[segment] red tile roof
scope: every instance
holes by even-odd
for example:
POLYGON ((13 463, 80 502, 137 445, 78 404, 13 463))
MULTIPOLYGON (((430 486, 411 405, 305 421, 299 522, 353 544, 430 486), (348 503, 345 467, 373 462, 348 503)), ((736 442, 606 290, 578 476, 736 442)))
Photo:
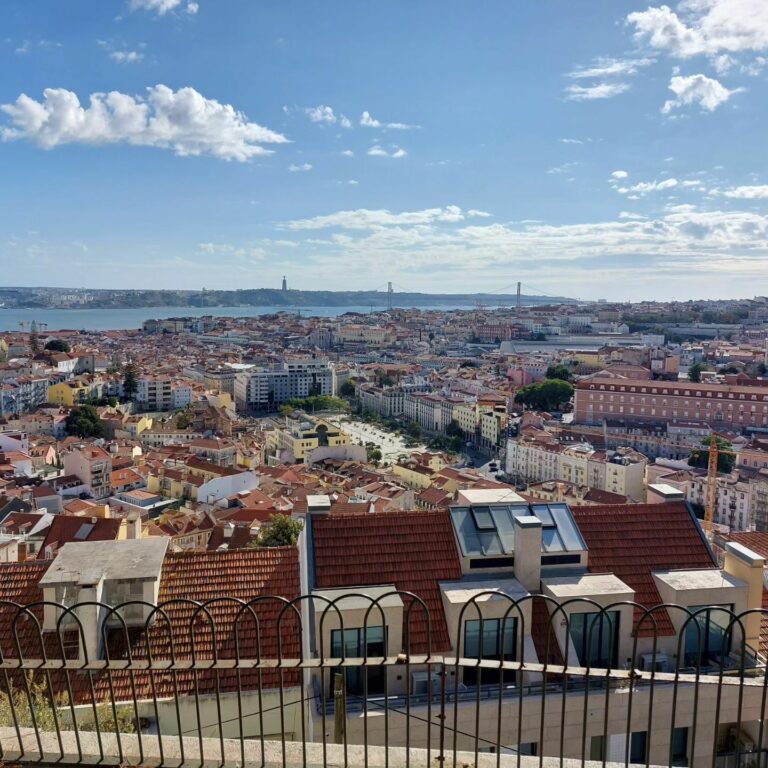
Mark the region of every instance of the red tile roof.
MULTIPOLYGON (((433 653, 449 651, 452 645, 447 626, 438 581, 459 580, 462 574, 452 526, 447 511, 434 512, 406 512, 312 517, 316 586, 321 589, 392 584, 399 590, 411 592, 423 600, 429 609, 433 653)), ((411 610, 410 649, 411 653, 426 653, 428 649, 428 623, 423 611, 416 606, 411 610)), ((410 601, 405 598, 406 608, 410 601)))
MULTIPOLYGON (((192 658, 192 639, 197 659, 211 659, 215 641, 219 660, 236 658, 235 629, 238 636, 240 658, 258 658, 276 659, 280 650, 284 659, 301 657, 299 623, 295 613, 286 610, 280 628, 280 645, 278 641, 278 619, 284 603, 278 600, 268 600, 253 604, 258 626, 250 612, 244 612, 235 628, 235 620, 241 607, 227 599, 234 598, 247 602, 261 596, 277 596, 290 600, 298 597, 300 589, 298 551, 295 546, 230 552, 168 553, 163 563, 159 594, 167 620, 158 615, 148 630, 129 630, 128 639, 122 630, 113 630, 110 640, 110 660, 126 658, 126 639, 130 641, 132 659, 146 658, 148 646, 157 661, 171 659, 171 636, 174 658, 179 661, 192 658), (208 613, 215 624, 215 636, 205 611, 198 611, 199 619, 191 627, 195 609, 192 600, 208 604, 208 613)), ((133 684, 139 698, 151 697, 153 688, 157 696, 191 695, 196 688, 200 694, 216 693, 217 677, 214 672, 199 672, 183 671, 172 673, 156 672, 153 681, 147 673, 133 672, 133 679, 126 673, 115 671, 109 680, 106 675, 94 674, 93 683, 97 699, 107 698, 113 685, 116 701, 130 700, 133 684)), ((50 564, 44 560, 30 563, 0 564, 0 601, 11 601, 23 605, 43 600, 38 583, 50 564)), ((236 671, 219 671, 218 682, 220 692, 278 686, 282 680, 278 670, 253 671, 241 670, 239 680, 236 671)), ((7 658, 17 658, 13 624, 16 609, 0 602, 0 652, 7 658)), ((40 658, 40 637, 33 621, 20 619, 15 622, 24 659, 40 658)), ((76 702, 91 701, 87 678, 75 674, 70 676, 76 702)), ((45 633, 45 645, 49 659, 61 659, 61 650, 54 632, 45 633)), ((296 672, 282 671, 283 685, 296 685, 300 681, 296 672)), ((52 672, 53 685, 64 690, 67 681, 60 672, 52 672)), ((42 608, 38 606, 31 610, 42 624, 42 608)))
MULTIPOLYGON (((661 598, 652 575, 656 570, 712 568, 717 565, 699 527, 685 502, 672 503, 572 507, 572 513, 589 550, 588 567, 590 572, 613 573, 635 591, 635 601, 647 608, 662 604, 661 598)), ((674 635, 674 628, 666 610, 653 613, 659 635, 674 635)), ((655 630, 649 618, 639 629, 639 636, 652 636, 655 630)), ((639 620, 644 612, 635 608, 635 621, 639 620)))
POLYGON ((80 541, 100 541, 117 540, 121 522, 120 518, 95 518, 83 516, 55 515, 40 548, 39 559, 46 559, 45 551, 47 546, 54 546, 59 549, 69 542, 80 541), (90 529, 83 526, 92 526, 90 529))
POLYGON ((728 540, 743 545, 761 557, 768 559, 768 533, 764 532, 732 532, 727 538, 728 540))

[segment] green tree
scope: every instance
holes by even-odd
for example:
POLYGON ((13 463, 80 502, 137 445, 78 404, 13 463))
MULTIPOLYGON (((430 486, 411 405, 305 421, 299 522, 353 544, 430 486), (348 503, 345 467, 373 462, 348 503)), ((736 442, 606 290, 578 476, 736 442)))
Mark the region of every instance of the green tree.
POLYGON ((520 403, 533 410, 556 410, 561 405, 568 402, 573 395, 574 389, 570 383, 557 379, 549 379, 544 381, 525 386, 518 391, 515 397, 515 402, 520 403))
POLYGON ((422 435, 422 431, 421 427, 417 421, 411 421, 407 427, 407 431, 408 435, 415 439, 420 439, 422 435))
POLYGON ((138 374, 136 366, 133 362, 128 362, 123 369, 123 391, 126 400, 133 400, 138 389, 138 374))
POLYGON ((303 524, 300 520, 295 520, 288 515, 276 514, 270 517, 269 523, 261 528, 258 538, 255 543, 255 547, 268 547, 295 546, 299 536, 303 528, 303 524))
POLYGON ((39 338, 36 321, 35 323, 34 319, 31 324, 30 331, 29 341, 30 349, 33 355, 36 355, 40 350, 39 338))
POLYGON ((45 350, 54 352, 69 353, 70 351, 70 347, 68 343, 63 340, 59 339, 52 339, 46 343, 45 350))
POLYGON ((355 386, 350 380, 346 380, 339 386, 339 395, 347 399, 352 399, 355 395, 355 386))
POLYGON ((701 380, 701 373, 705 370, 705 366, 702 363, 698 362, 689 367, 688 373, 688 377, 691 382, 695 383, 699 383, 701 380))
POLYGON ((65 427, 68 434, 82 438, 91 437, 101 437, 104 431, 103 426, 99 418, 98 412, 94 406, 88 404, 73 408, 67 416, 65 422, 65 427))
MULTIPOLYGON (((709 461, 709 448, 711 438, 705 438, 702 442, 703 449, 694 449, 689 457, 688 464, 693 467, 702 468, 707 468, 709 461)), ((735 465, 735 455, 732 453, 726 453, 718 452, 717 471, 720 473, 730 473, 733 469, 735 465)), ((723 438, 716 437, 716 444, 719 451, 732 451, 732 444, 723 438)))
POLYGON ((383 455, 381 451, 377 448, 373 447, 367 447, 367 461, 377 466, 382 459, 383 455))
POLYGON ((456 437, 463 438, 464 433, 461 427, 458 422, 454 419, 449 423, 445 429, 446 435, 450 437, 456 437))
POLYGON ((572 374, 570 368, 563 364, 553 364, 548 367, 545 375, 547 379, 555 379, 570 382, 572 378, 572 374))

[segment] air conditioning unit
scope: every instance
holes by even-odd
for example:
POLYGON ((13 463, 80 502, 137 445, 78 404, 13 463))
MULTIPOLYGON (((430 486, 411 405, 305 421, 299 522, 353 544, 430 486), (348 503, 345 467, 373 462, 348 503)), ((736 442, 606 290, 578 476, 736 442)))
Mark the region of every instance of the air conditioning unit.
POLYGON ((668 658, 666 654, 657 652, 656 654, 650 653, 641 655, 641 670, 644 671, 667 672, 670 668, 668 658))
POLYGON ((411 672, 411 695, 430 695, 430 689, 429 681, 431 676, 431 694, 434 695, 441 692, 441 674, 437 671, 420 670, 411 672))

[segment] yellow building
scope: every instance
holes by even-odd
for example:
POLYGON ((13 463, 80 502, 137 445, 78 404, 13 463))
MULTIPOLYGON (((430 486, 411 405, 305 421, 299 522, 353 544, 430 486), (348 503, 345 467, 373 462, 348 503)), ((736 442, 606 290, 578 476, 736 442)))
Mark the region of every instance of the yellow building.
POLYGON ((277 456, 282 461, 292 461, 292 463, 304 463, 308 455, 314 450, 321 447, 332 447, 353 445, 349 435, 340 428, 322 419, 302 414, 300 418, 286 417, 286 426, 268 433, 268 448, 270 453, 277 456))
POLYGON ((477 403, 460 403, 454 405, 452 409, 452 419, 458 423, 465 435, 473 435, 477 429, 479 418, 477 403))
POLYGON ((151 429, 153 424, 153 420, 151 417, 144 414, 138 414, 127 417, 123 422, 122 429, 129 434, 131 438, 135 439, 145 431, 151 429))
POLYGON ((76 380, 59 383, 48 388, 48 404, 73 407, 82 403, 90 396, 91 387, 85 385, 81 382, 76 380))
POLYGON ((392 470, 395 475, 401 478, 406 485, 411 488, 421 490, 429 488, 432 484, 432 480, 434 472, 430 468, 419 465, 407 465, 398 463, 392 466, 392 470))

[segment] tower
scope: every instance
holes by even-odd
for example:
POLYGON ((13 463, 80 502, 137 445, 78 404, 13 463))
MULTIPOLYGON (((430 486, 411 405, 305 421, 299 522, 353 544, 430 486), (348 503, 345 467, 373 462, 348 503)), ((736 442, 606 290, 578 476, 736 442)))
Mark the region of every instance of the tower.
POLYGON ((393 305, 393 285, 391 281, 388 284, 388 308, 391 312, 393 305))
POLYGON ((287 291, 287 283, 286 276, 283 276, 282 281, 282 291, 285 292, 287 291))

